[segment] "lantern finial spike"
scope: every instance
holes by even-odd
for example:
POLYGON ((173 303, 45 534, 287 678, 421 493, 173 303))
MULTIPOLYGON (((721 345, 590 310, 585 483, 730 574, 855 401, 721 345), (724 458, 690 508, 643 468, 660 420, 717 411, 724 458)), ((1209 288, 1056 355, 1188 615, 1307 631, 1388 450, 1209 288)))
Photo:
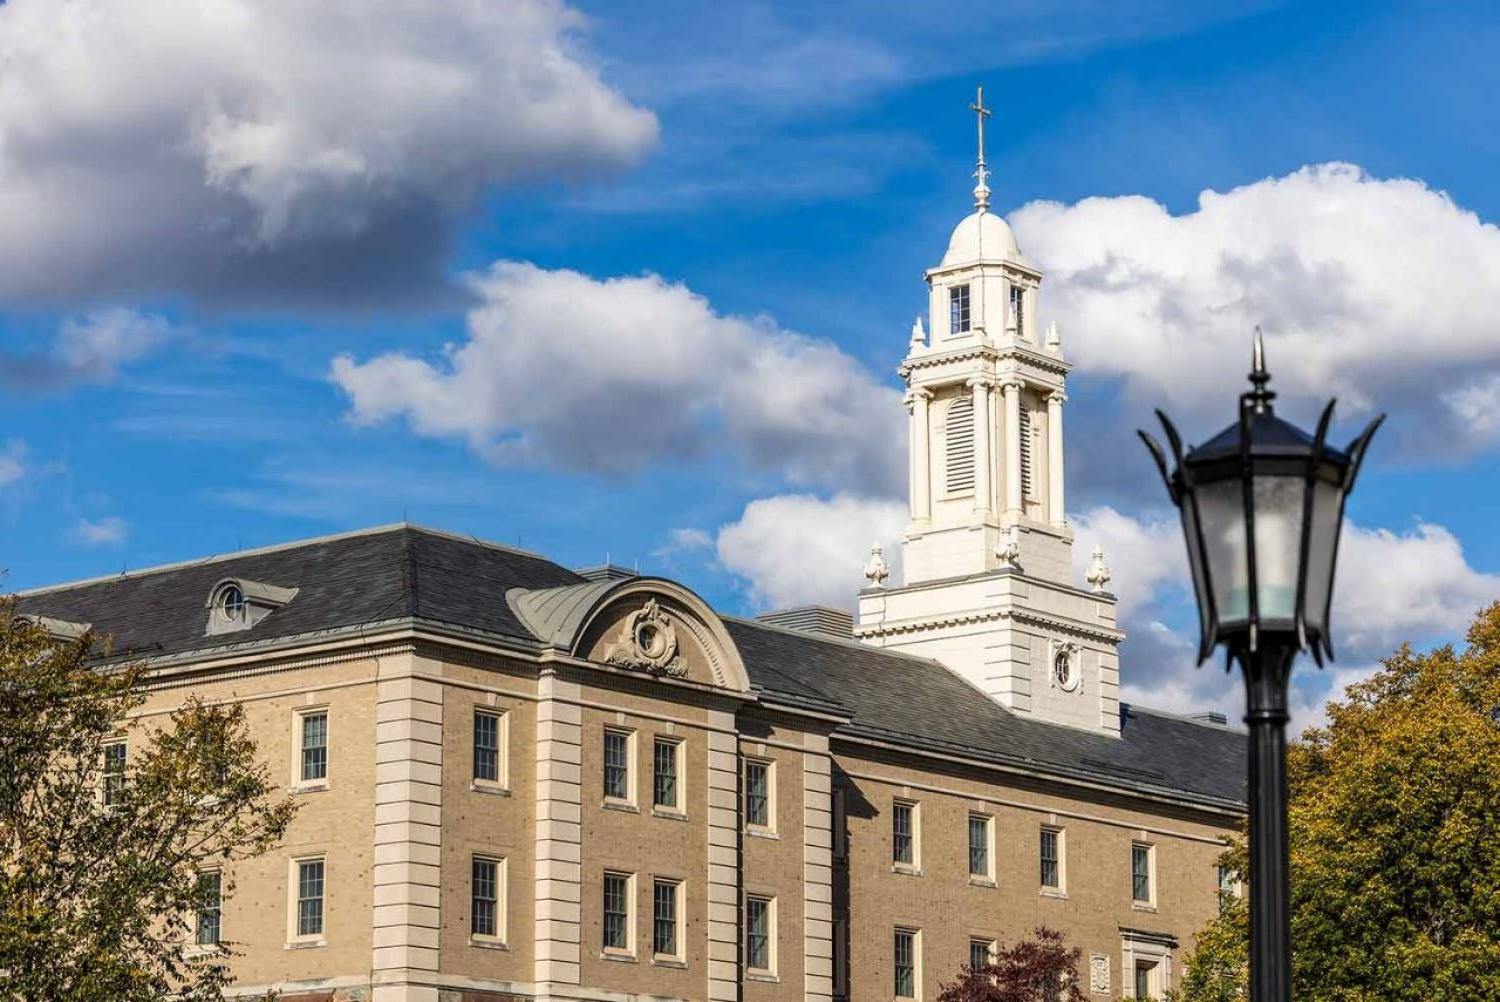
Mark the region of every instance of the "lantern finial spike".
POLYGON ((1264 340, 1261 328, 1258 324, 1254 327, 1252 350, 1252 370, 1248 376, 1255 389, 1247 396, 1257 414, 1267 413, 1270 409, 1269 405, 1275 394, 1266 388, 1271 376, 1266 369, 1264 340))

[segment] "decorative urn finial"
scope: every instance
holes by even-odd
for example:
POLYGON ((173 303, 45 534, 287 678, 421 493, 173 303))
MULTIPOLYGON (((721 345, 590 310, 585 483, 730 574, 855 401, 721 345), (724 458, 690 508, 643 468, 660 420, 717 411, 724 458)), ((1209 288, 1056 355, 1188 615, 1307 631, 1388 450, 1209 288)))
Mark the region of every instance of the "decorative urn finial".
POLYGON ((1101 594, 1106 592, 1106 587, 1113 577, 1110 570, 1104 561, 1104 552, 1102 546, 1097 545, 1093 548, 1091 563, 1085 575, 1085 581, 1090 585, 1093 592, 1101 594))
POLYGON ((1047 329, 1045 343, 1047 347, 1056 349, 1060 347, 1060 337, 1056 322, 1052 320, 1049 324, 1047 329))
POLYGON ((1019 560, 1021 551, 1018 526, 1012 524, 1008 529, 1001 543, 997 546, 996 555, 1003 567, 1014 570, 1020 570, 1019 560))
POLYGON ((883 549, 879 541, 871 544, 870 557, 864 569, 864 573, 870 587, 883 588, 890 574, 890 569, 883 556, 883 549))

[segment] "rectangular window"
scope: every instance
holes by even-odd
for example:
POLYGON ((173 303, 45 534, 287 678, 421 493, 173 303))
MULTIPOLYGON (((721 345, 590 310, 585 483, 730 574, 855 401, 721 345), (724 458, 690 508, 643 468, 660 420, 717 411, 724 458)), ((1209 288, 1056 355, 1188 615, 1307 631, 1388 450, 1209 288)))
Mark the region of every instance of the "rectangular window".
POLYGON ((969 941, 969 956, 968 967, 970 971, 977 971, 989 965, 993 952, 993 941, 975 938, 969 941))
POLYGON ((501 780, 501 714, 492 711, 478 710, 474 716, 473 745, 473 780, 482 783, 499 784, 501 780))
POLYGON ((653 885, 653 953, 659 957, 679 957, 679 897, 681 885, 675 881, 656 879, 653 885))
POLYGON ((1132 898, 1137 903, 1149 903, 1153 900, 1152 896, 1151 879, 1152 847, 1138 843, 1132 845, 1131 856, 1132 898))
POLYGON ((105 806, 111 806, 123 803, 125 798, 127 744, 123 741, 116 741, 103 745, 102 796, 105 806))
POLYGON ((892 863, 908 866, 916 866, 916 806, 910 803, 896 802, 893 807, 892 820, 892 863))
POLYGON ((1025 288, 1017 285, 1011 285, 1009 291, 1009 297, 1011 320, 1017 337, 1025 337, 1025 288))
POLYGON ((498 860, 476 856, 472 859, 471 872, 471 934, 476 937, 494 939, 499 937, 500 864, 498 860))
POLYGON ((990 847, 991 818, 984 815, 970 814, 968 820, 968 863, 970 876, 991 878, 990 847))
POLYGON ((654 744, 653 767, 653 806, 674 809, 680 809, 678 785, 680 742, 658 738, 654 744))
POLYGON ((768 973, 773 970, 773 906, 771 898, 753 897, 746 898, 746 963, 750 970, 768 973))
POLYGON ((1051 828, 1043 828, 1041 832, 1040 849, 1040 874, 1041 884, 1044 888, 1061 889, 1060 830, 1051 828))
POLYGON ((897 998, 912 999, 917 998, 917 955, 916 932, 905 929, 896 929, 894 937, 894 994, 897 998))
POLYGON ((197 895, 198 904, 196 920, 196 944, 204 946, 215 946, 221 942, 222 876, 221 871, 206 871, 198 874, 197 895))
POLYGON ((949 290, 950 322, 950 334, 957 334, 969 331, 971 327, 970 320, 970 290, 968 284, 952 286, 949 290))
POLYGON ((631 878, 628 874, 605 872, 603 883, 603 949, 628 953, 630 947, 630 890, 631 878))
POLYGON ((1137 961, 1134 972, 1133 996, 1138 999, 1144 999, 1153 998, 1156 993, 1156 978, 1157 965, 1151 962, 1137 961))
POLYGON ((846 794, 843 787, 834 787, 832 795, 832 853, 835 860, 843 860, 847 854, 846 794))
POLYGON ((604 796, 609 799, 630 801, 629 758, 630 733, 624 731, 606 730, 604 734, 604 796))
POLYGON ((324 928, 324 902, 325 862, 320 859, 297 861, 297 891, 296 934, 299 938, 322 935, 324 928))
POLYGON ((771 763, 762 761, 747 760, 745 766, 745 816, 747 825, 770 830, 772 814, 771 805, 772 788, 771 763))
POLYGON ((327 765, 328 719, 326 711, 301 714, 301 755, 300 778, 302 782, 322 781, 327 778, 327 765))
POLYGON ((846 919, 836 919, 833 925, 833 992, 836 997, 846 998, 848 994, 848 927, 846 919))

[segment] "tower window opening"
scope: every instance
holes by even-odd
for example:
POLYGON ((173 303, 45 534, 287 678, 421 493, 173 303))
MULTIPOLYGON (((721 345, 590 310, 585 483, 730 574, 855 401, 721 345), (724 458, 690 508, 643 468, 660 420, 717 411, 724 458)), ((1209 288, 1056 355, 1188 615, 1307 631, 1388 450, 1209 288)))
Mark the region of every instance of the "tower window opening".
POLYGON ((1011 317, 1015 331, 1017 337, 1024 337, 1025 325, 1025 288, 1019 285, 1011 285, 1009 289, 1009 300, 1011 317))
POLYGON ((971 327, 970 300, 970 288, 968 284, 954 286, 949 289, 950 323, 950 333, 954 335, 970 331, 971 327))
POLYGON ((1019 442, 1022 496, 1028 499, 1034 498, 1034 485, 1033 468, 1034 452, 1032 438, 1033 429, 1030 410, 1023 401, 1019 410, 1019 442))
POLYGON ((946 413, 945 432, 946 464, 946 491, 951 494, 973 492, 975 480, 975 456, 974 411, 972 397, 962 396, 953 400, 946 413))

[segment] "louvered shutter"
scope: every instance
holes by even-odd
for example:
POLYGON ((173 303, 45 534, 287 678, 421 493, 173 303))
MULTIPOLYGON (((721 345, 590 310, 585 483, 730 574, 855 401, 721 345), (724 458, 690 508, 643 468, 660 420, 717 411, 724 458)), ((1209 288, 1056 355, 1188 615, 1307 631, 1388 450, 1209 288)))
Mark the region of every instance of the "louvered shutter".
POLYGON ((972 398, 964 396, 955 399, 947 408, 945 429, 946 445, 946 489, 948 493, 973 492, 975 480, 974 414, 972 398))

